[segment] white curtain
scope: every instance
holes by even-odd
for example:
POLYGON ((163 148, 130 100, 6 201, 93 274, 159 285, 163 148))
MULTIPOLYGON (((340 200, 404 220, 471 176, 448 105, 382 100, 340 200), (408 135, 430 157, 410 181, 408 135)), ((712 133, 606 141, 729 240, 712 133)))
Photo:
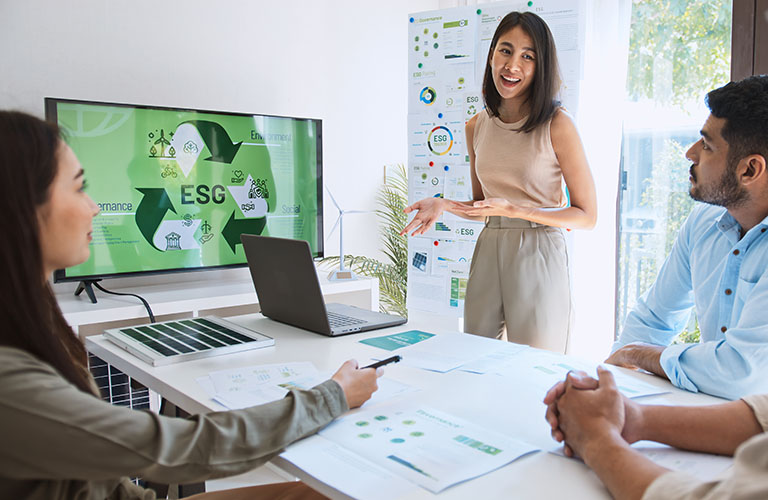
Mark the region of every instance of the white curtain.
POLYGON ((602 362, 608 354, 614 337, 615 325, 617 265, 617 207, 622 135, 622 112, 625 95, 632 0, 589 0, 587 4, 587 21, 584 78, 581 89, 577 122, 595 180, 598 200, 598 221, 595 230, 574 232, 572 260, 575 319, 575 327, 569 353, 602 362))

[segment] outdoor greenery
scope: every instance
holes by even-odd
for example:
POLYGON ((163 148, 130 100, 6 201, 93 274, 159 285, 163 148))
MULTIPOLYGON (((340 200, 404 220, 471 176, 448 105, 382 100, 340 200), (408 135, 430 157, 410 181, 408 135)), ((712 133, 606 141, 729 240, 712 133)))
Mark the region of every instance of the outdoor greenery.
POLYGON ((627 89, 630 97, 636 100, 643 97, 652 99, 659 103, 683 106, 693 98, 698 98, 708 91, 729 81, 730 66, 732 5, 731 0, 634 0, 632 9, 627 89))
MULTIPOLYGON (((387 259, 386 263, 370 257, 345 255, 344 260, 346 266, 357 274, 377 278, 379 282, 380 296, 380 310, 406 317, 408 313, 406 305, 407 289, 407 237, 399 234, 407 223, 407 216, 403 210, 407 205, 408 187, 407 172, 404 165, 400 164, 392 168, 394 175, 388 175, 386 181, 380 188, 376 198, 377 206, 376 214, 379 219, 381 240, 383 245, 382 251, 387 259)), ((330 265, 339 265, 339 256, 323 258, 322 263, 330 265)))
MULTIPOLYGON (((682 223, 693 208, 695 201, 689 196, 689 174, 688 169, 689 163, 684 156, 687 147, 673 140, 666 140, 662 152, 654 166, 654 176, 646 180, 647 186, 642 196, 642 204, 652 206, 665 225, 664 231, 659 234, 664 240, 657 242, 658 247, 664 250, 663 257, 667 256, 671 250, 682 223)), ((678 337, 676 342, 692 343, 700 341, 700 331, 695 316, 692 322, 678 337)), ((653 266, 646 272, 656 278, 656 266, 653 266)))
MULTIPOLYGON (((700 103, 707 92, 730 81, 730 68, 732 0, 633 0, 631 21, 627 86, 628 99, 639 101, 650 101, 657 107, 675 108, 681 113, 691 113, 691 102, 700 103)), ((655 223, 652 229, 628 231, 621 238, 618 319, 620 323, 637 298, 652 284, 664 259, 671 249, 681 225, 695 204, 689 195, 688 162, 683 155, 688 145, 669 139, 658 145, 658 139, 670 134, 660 122, 659 127, 648 134, 655 139, 648 144, 653 148, 651 175, 645 179, 640 205, 651 209, 655 223)), ((697 342, 701 336, 695 316, 676 342, 697 342)), ((630 159, 624 158, 625 165, 631 165, 630 159)))
POLYGON ((668 255, 671 250, 682 223, 694 207, 694 202, 689 193, 689 163, 684 157, 688 145, 681 145, 676 140, 667 139, 661 153, 654 164, 654 175, 646 180, 646 188, 642 195, 642 205, 651 206, 656 214, 661 216, 662 223, 666 226, 662 235, 663 239, 664 256, 668 255))

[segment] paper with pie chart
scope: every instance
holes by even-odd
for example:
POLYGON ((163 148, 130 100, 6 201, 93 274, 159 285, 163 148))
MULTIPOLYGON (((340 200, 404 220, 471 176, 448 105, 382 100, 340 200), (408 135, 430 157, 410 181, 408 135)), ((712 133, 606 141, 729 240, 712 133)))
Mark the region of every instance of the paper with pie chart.
POLYGON ((536 451, 536 447, 527 443, 475 425, 451 415, 429 407, 409 408, 402 405, 391 405, 384 407, 356 412, 338 420, 321 431, 320 435, 349 450, 375 464, 432 492, 437 493, 451 486, 495 470, 526 454, 536 451))

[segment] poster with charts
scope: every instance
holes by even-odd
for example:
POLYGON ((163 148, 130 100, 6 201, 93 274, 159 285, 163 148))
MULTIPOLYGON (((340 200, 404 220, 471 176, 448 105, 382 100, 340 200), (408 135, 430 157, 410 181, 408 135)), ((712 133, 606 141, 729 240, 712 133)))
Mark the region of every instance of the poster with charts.
MULTIPOLYGON (((415 13, 408 17, 408 148, 409 204, 427 198, 443 198, 466 202, 472 199, 471 175, 464 128, 468 120, 484 109, 481 87, 489 48, 495 31, 502 18, 511 11, 533 11, 547 22, 556 44, 563 83, 559 99, 572 115, 577 114, 580 83, 582 79, 586 7, 586 0, 537 0, 533 1, 508 1, 415 13)), ((423 235, 409 237, 408 308, 459 317, 463 315, 464 296, 475 242, 483 227, 483 223, 445 214, 423 235)))
POLYGON ((491 430, 485 429, 453 416, 428 407, 407 408, 397 404, 358 412, 339 419, 321 431, 320 435, 349 450, 371 462, 436 494, 453 485, 495 470, 526 454, 538 450, 534 446, 491 430))

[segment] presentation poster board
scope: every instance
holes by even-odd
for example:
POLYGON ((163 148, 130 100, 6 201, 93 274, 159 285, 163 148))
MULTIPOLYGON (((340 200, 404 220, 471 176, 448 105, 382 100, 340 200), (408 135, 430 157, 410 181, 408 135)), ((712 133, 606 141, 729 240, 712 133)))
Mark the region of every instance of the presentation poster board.
POLYGON ((314 120, 256 115, 245 115, 81 102, 56 102, 56 117, 67 141, 82 164, 87 182, 86 191, 99 206, 101 212, 94 218, 90 258, 84 263, 66 270, 65 279, 84 277, 236 265, 246 263, 239 234, 260 234, 307 240, 316 255, 323 251, 320 237, 320 123, 314 120))
MULTIPOLYGON (((481 86, 489 49, 495 31, 501 19, 511 11, 531 11, 542 17, 548 24, 555 40, 563 83, 559 100, 573 116, 578 112, 579 85, 582 79, 585 23, 585 0, 545 0, 541 1, 509 1, 416 13, 409 16, 408 45, 408 148, 409 204, 427 197, 441 197, 461 201, 472 200, 470 173, 464 128, 467 121, 484 108, 481 86)), ((426 234, 409 238, 408 275, 408 308, 463 317, 464 298, 474 246, 483 224, 446 214, 426 234)))

